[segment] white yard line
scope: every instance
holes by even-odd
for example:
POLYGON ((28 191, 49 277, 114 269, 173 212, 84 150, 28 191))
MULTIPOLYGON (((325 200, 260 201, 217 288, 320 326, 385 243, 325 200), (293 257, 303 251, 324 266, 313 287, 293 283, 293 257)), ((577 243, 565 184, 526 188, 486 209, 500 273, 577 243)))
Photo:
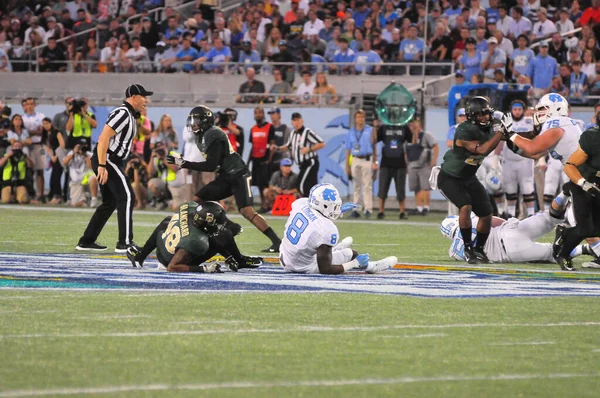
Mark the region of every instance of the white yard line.
POLYGON ((100 315, 96 316, 88 316, 74 317, 70 319, 89 320, 99 320, 120 319, 145 318, 152 318, 152 316, 150 315, 100 315))
POLYGON ((386 330, 421 329, 450 329, 473 328, 512 328, 519 327, 530 328, 541 327, 545 328, 550 327, 559 327, 600 326, 600 322, 564 322, 562 323, 540 323, 506 324, 502 323, 462 324, 430 325, 391 325, 366 327, 362 326, 335 327, 323 326, 304 326, 285 328, 273 328, 257 329, 253 328, 245 329, 219 329, 152 331, 126 332, 98 333, 79 333, 57 334, 40 333, 28 334, 10 334, 0 335, 0 340, 16 339, 43 338, 83 338, 144 337, 149 337, 183 335, 240 334, 302 333, 311 332, 366 332, 386 330))
POLYGON ((492 343, 487 345, 494 346, 512 346, 533 345, 552 345, 557 344, 556 342, 548 341, 533 341, 529 342, 508 342, 492 343))
POLYGON ((0 392, 0 397, 28 397, 56 395, 113 394, 127 392, 191 390, 201 391, 206 390, 242 389, 259 388, 263 389, 270 388, 319 387, 331 387, 365 385, 376 385, 421 384, 447 382, 494 381, 519 380, 536 380, 583 378, 595 378, 600 377, 600 373, 590 373, 586 374, 576 373, 552 373, 548 374, 505 374, 472 376, 450 375, 444 375, 429 377, 415 377, 407 376, 383 379, 368 378, 360 379, 288 381, 261 382, 257 381, 215 383, 175 384, 122 385, 98 387, 64 388, 49 389, 9 390, 0 392))
POLYGON ((384 335, 374 336, 374 338, 385 338, 383 339, 392 338, 422 338, 441 337, 445 337, 448 335, 444 333, 429 333, 431 334, 426 334, 406 335, 384 335))

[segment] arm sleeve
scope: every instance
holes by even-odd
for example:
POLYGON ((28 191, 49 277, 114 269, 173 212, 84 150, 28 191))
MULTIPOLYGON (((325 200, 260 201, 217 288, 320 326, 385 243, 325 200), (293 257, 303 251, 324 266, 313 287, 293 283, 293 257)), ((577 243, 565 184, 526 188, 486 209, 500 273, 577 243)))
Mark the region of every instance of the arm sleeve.
POLYGON ((579 145, 582 151, 589 155, 590 154, 594 152, 594 141, 592 137, 591 138, 591 134, 586 131, 580 136, 579 145))
POLYGON ((126 111, 123 109, 121 109, 117 111, 110 114, 106 124, 114 130, 116 130, 116 127, 122 123, 126 120, 128 116, 126 111))
POLYGON ((324 142, 324 140, 319 136, 311 130, 309 130, 307 136, 307 140, 313 144, 316 144, 324 142))
POLYGON ((268 142, 275 140, 275 128, 271 124, 268 134, 268 142))
POLYGON ((225 144, 221 141, 216 142, 207 149, 207 153, 209 153, 212 155, 204 162, 192 162, 186 161, 181 167, 185 168, 198 171, 205 171, 214 172, 217 168, 220 163, 224 148, 225 144))

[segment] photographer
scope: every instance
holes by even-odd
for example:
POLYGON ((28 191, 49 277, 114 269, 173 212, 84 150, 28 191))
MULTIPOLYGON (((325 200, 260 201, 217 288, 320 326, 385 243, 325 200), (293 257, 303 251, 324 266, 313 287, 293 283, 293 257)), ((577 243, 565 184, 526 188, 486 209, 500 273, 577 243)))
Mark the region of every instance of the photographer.
POLYGON ((98 184, 96 176, 92 170, 91 159, 92 155, 88 142, 85 138, 81 138, 79 142, 74 147, 66 156, 63 161, 63 165, 69 168, 70 183, 69 187, 71 206, 76 207, 83 207, 87 204, 86 192, 88 185, 91 195, 91 200, 90 207, 96 207, 98 204, 97 198, 98 184))
POLYGON ((148 182, 147 169, 147 164, 139 155, 132 153, 125 169, 125 173, 132 182, 132 186, 135 196, 136 202, 135 209, 144 209, 148 199, 148 190, 147 186, 148 182))
POLYGON ((178 169, 176 165, 167 163, 166 158, 167 153, 166 148, 162 143, 158 143, 152 153, 150 162, 148 163, 147 170, 149 176, 157 175, 157 177, 151 178, 148 183, 148 187, 157 201, 161 203, 161 210, 166 209, 168 200, 167 189, 171 194, 172 198, 172 202, 171 206, 173 210, 178 209, 186 200, 184 187, 185 183, 185 173, 183 169, 178 169))
POLYGON ((33 160, 23 153, 23 143, 19 141, 15 141, 12 145, 11 149, 5 156, 0 159, 0 168, 3 168, 2 175, 2 184, 1 199, 4 204, 12 203, 16 200, 19 204, 25 204, 29 203, 29 197, 26 186, 26 179, 27 171, 33 168, 33 160))
POLYGON ((83 97, 82 99, 73 99, 68 103, 67 108, 69 113, 69 117, 66 124, 66 129, 69 134, 66 146, 67 149, 74 149, 75 145, 79 144, 82 138, 86 140, 88 148, 91 148, 91 141, 92 129, 97 128, 97 123, 95 115, 90 111, 88 111, 88 101, 83 97))
POLYGON ((8 138, 8 134, 10 130, 11 125, 10 116, 12 112, 11 108, 8 106, 2 106, 2 103, 0 102, 1 113, 0 116, 0 157, 3 157, 7 153, 7 149, 10 145, 10 142, 8 138))

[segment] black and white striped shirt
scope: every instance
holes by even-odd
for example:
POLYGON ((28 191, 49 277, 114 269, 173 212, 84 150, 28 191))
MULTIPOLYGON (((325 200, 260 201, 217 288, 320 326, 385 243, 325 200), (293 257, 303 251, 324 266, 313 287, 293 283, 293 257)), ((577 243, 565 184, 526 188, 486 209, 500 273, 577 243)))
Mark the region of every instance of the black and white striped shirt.
POLYGON ((129 155, 131 148, 133 139, 137 131, 137 123, 135 118, 136 112, 131 105, 125 102, 120 106, 114 109, 109 115, 106 124, 113 129, 116 133, 110 140, 108 150, 109 153, 114 155, 121 159, 125 159, 129 155))
POLYGON ((306 147, 311 147, 316 144, 324 142, 322 138, 310 129, 303 126, 298 130, 293 130, 290 135, 288 142, 285 144, 290 150, 292 158, 299 164, 312 159, 318 159, 317 153, 312 151, 305 154, 301 154, 301 148, 306 147))

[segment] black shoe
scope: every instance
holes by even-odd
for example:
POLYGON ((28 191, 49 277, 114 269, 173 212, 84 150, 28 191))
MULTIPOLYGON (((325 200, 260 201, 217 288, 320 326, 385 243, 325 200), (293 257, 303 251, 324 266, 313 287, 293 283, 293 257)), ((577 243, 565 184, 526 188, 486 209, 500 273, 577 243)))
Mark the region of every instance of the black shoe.
POLYGON ((383 220, 385 217, 384 213, 383 212, 379 212, 377 215, 377 219, 379 220, 383 220))
POLYGON ((401 212, 399 216, 399 219, 402 220, 408 220, 409 218, 407 213, 405 212, 401 212))
POLYGON ((420 214, 423 216, 427 216, 429 213, 429 209, 424 208, 422 212, 420 214))
POLYGON ((360 217, 360 213, 357 211, 352 211, 351 216, 350 214, 350 218, 355 219, 359 219, 360 217))
POLYGON ((477 261, 477 264, 486 264, 490 262, 485 253, 483 249, 483 248, 475 246, 473 252, 475 257, 477 261))
POLYGON ((261 252, 266 253, 279 253, 279 244, 275 245, 271 245, 269 248, 261 250, 261 252))
POLYGON ((569 271, 574 271, 575 269, 574 264, 573 266, 572 258, 568 257, 563 257, 559 255, 554 257, 557 262, 560 266, 562 270, 569 271))
POLYGON ((134 268, 143 268, 143 262, 141 261, 136 260, 136 256, 138 255, 140 251, 138 247, 136 246, 129 246, 126 251, 127 258, 130 260, 134 268))
MULTIPOLYGON (((127 253, 127 249, 132 246, 136 246, 137 248, 137 246, 133 240, 130 244, 120 243, 122 242, 117 242, 115 249, 115 253, 118 253, 123 254, 127 253)), ((138 250, 139 252, 139 247, 138 250)))
POLYGON ((239 264, 238 263, 233 257, 232 255, 225 260, 226 265, 228 266, 231 271, 236 272, 237 272, 239 268, 239 264))
POLYGON ((567 228, 563 225, 557 225, 555 231, 555 237, 554 239, 552 248, 554 257, 558 257, 562 247, 562 245, 564 241, 564 234, 567 228))
POLYGON ((369 211, 365 211, 364 215, 366 219, 370 219, 371 215, 371 212, 369 211))
POLYGON ((103 251, 107 250, 107 246, 104 246, 99 244, 95 242, 90 244, 85 244, 80 242, 76 247, 76 250, 85 251, 103 251))
POLYGON ((264 260, 262 257, 258 257, 246 256, 244 257, 245 261, 243 264, 239 264, 237 268, 247 268, 254 269, 264 264, 264 260))
POLYGON ((474 250, 473 246, 467 245, 465 243, 464 248, 464 255, 465 259, 468 263, 472 264, 472 261, 476 261, 474 250))

